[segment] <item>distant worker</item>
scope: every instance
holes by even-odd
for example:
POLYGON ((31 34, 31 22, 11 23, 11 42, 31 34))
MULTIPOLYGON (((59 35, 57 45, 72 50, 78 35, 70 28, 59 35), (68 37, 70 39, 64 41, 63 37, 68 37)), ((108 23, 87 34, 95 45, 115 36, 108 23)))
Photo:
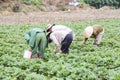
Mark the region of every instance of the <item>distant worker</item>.
POLYGON ((47 45, 47 40, 46 36, 45 31, 39 28, 35 28, 31 29, 25 33, 24 38, 25 36, 25 39, 29 45, 31 49, 32 53, 31 58, 33 58, 33 56, 37 55, 37 58, 43 58, 44 56, 45 49, 47 45))
POLYGON ((71 29, 63 25, 58 25, 52 24, 54 25, 49 24, 46 26, 47 32, 49 32, 48 37, 48 42, 53 42, 55 45, 54 53, 59 52, 64 53, 68 53, 69 52, 69 48, 72 42, 74 37, 73 33, 71 29))
POLYGON ((100 46, 100 42, 102 37, 104 33, 104 28, 102 26, 98 25, 92 25, 94 26, 89 26, 84 29, 84 34, 83 32, 84 36, 84 39, 82 43, 83 44, 85 44, 89 37, 90 39, 90 37, 93 38, 94 38, 93 46, 94 45, 100 46))

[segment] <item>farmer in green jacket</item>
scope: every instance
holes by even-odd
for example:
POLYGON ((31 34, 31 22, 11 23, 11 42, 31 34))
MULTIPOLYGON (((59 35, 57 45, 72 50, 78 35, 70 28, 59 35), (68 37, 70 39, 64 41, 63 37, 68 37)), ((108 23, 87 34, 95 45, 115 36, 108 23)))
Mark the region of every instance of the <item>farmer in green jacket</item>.
POLYGON ((42 58, 44 55, 45 49, 47 45, 47 40, 46 36, 45 31, 39 28, 34 28, 32 29, 31 29, 25 33, 24 38, 25 36, 25 39, 31 48, 32 52, 32 54, 31 59, 32 57, 33 56, 37 54, 37 58, 42 58))

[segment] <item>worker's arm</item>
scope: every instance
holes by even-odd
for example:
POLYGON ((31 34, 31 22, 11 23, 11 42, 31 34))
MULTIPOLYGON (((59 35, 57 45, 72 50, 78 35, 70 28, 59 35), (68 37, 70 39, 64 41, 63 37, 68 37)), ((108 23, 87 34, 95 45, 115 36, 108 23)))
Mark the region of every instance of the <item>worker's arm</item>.
POLYGON ((88 39, 89 38, 84 38, 84 41, 83 39, 82 44, 85 44, 88 39))

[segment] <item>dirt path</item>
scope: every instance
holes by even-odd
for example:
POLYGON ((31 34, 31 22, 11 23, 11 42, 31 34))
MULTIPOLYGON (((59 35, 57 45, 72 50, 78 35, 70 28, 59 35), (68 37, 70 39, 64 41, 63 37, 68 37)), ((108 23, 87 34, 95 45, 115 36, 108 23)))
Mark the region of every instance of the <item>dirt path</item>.
POLYGON ((114 10, 102 10, 98 9, 100 10, 84 10, 74 11, 58 12, 33 12, 25 14, 20 12, 21 13, 13 13, 5 12, 0 14, 0 24, 20 24, 22 23, 27 24, 42 23, 47 23, 62 22, 69 22, 80 21, 89 20, 104 19, 119 18, 120 18, 120 9, 114 10))

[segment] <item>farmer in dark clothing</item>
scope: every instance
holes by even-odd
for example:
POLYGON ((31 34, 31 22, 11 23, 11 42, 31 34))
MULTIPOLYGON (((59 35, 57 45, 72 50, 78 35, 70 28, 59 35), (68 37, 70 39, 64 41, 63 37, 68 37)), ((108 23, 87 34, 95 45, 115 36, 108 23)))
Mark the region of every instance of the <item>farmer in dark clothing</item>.
POLYGON ((49 32, 49 36, 48 40, 52 40, 55 45, 54 53, 59 52, 57 51, 64 53, 68 53, 69 51, 69 47, 73 40, 73 36, 74 38, 72 30, 69 28, 65 26, 61 25, 49 25, 51 24, 47 25, 46 29, 47 27, 47 32, 49 32))
POLYGON ((37 54, 37 57, 40 58, 44 56, 45 49, 47 45, 47 40, 46 36, 45 31, 39 28, 35 28, 31 29, 25 33, 24 38, 25 36, 25 39, 31 48, 32 50, 32 56, 31 57, 37 54))

